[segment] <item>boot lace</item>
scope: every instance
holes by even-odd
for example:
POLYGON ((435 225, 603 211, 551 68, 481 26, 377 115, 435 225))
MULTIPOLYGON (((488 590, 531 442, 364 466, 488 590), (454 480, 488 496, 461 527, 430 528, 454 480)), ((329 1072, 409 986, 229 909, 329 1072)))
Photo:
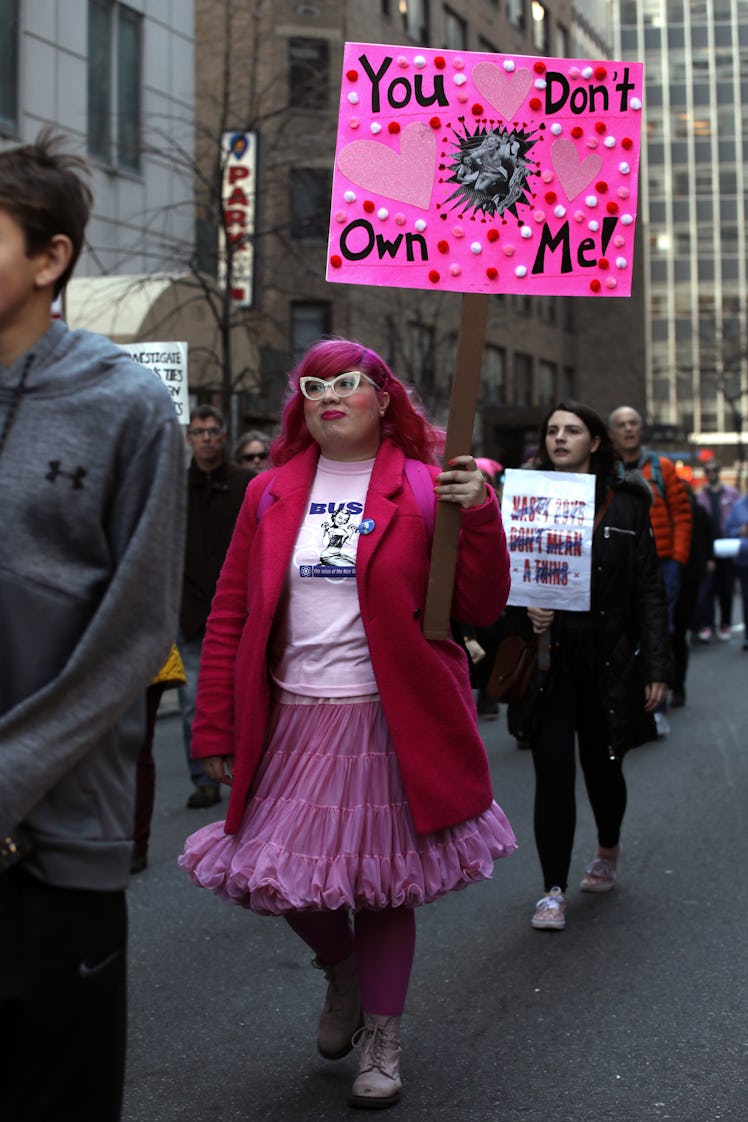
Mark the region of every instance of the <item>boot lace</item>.
POLYGON ((359 1073, 375 1068, 392 1079, 397 1076, 400 1047, 397 1035, 396 1018, 391 1018, 381 1024, 376 1022, 370 1025, 364 1025, 354 1034, 352 1042, 355 1047, 360 1045, 362 1049, 361 1067, 359 1073))

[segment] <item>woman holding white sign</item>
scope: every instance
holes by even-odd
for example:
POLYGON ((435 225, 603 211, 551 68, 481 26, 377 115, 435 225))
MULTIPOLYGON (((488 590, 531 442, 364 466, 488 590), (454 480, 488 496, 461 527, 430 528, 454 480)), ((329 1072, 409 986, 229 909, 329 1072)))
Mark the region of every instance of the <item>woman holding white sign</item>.
POLYGON ((197 884, 256 912, 281 916, 312 949, 329 985, 317 1033, 317 1049, 329 1060, 346 1056, 356 1035, 362 1051, 350 1102, 355 1107, 387 1107, 400 1099, 399 1032, 415 944, 415 907, 491 874, 494 861, 517 846, 510 825, 492 797, 487 758, 478 730, 465 653, 455 641, 428 642, 421 631, 436 497, 463 508, 453 610, 456 618, 487 625, 500 615, 508 593, 508 558, 499 507, 471 455, 457 456, 444 472, 435 465, 443 437, 412 404, 406 389, 374 351, 343 339, 315 343, 291 376, 280 436, 271 447, 274 468, 250 482, 214 599, 203 649, 192 749, 213 779, 232 787, 227 818, 190 836, 180 862, 197 884), (331 525, 345 527, 330 549, 331 525))
POLYGON ((536 634, 540 648, 550 652, 550 668, 536 671, 527 698, 510 706, 509 725, 516 738, 531 742, 536 781, 534 815, 535 837, 544 879, 544 896, 537 902, 531 925, 537 929, 562 930, 566 922, 566 893, 576 820, 575 793, 575 736, 579 746, 579 758, 598 833, 598 852, 585 871, 580 887, 587 892, 606 892, 614 887, 620 848, 620 831, 628 797, 621 762, 627 750, 656 736, 651 713, 665 697, 672 673, 665 598, 649 518, 651 495, 645 482, 636 473, 624 473, 602 418, 589 406, 566 400, 553 409, 542 423, 535 469, 596 475, 596 516, 593 536, 589 611, 568 611, 543 608, 514 609, 524 617, 521 627, 536 634))

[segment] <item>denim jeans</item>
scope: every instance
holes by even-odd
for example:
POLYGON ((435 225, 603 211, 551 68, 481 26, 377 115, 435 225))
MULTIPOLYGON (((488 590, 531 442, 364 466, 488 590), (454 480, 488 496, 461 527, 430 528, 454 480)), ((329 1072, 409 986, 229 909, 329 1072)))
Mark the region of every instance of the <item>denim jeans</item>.
POLYGON ((674 558, 665 558, 660 560, 660 566, 666 593, 668 616, 668 632, 672 636, 674 629, 674 612, 680 590, 681 578, 681 566, 674 558))
POLYGON ((183 741, 191 780, 195 786, 217 787, 217 785, 206 773, 200 761, 190 757, 192 724, 195 716, 195 703, 203 637, 186 640, 179 628, 177 639, 177 645, 186 675, 186 683, 178 688, 178 695, 183 733, 183 741))

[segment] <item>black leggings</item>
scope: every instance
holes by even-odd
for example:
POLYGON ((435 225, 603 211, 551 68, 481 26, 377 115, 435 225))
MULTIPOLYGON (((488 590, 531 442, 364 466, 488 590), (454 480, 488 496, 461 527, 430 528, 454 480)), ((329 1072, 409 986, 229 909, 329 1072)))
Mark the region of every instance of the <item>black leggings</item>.
POLYGON ((621 824, 625 813, 627 793, 620 760, 609 759, 607 723, 601 702, 588 678, 580 682, 570 675, 561 673, 553 688, 553 692, 543 723, 532 744, 536 781, 534 812, 535 839, 543 874, 545 892, 556 886, 566 891, 576 822, 575 785, 575 732, 579 743, 579 756, 588 795, 596 823, 599 845, 610 849, 618 844, 621 824))

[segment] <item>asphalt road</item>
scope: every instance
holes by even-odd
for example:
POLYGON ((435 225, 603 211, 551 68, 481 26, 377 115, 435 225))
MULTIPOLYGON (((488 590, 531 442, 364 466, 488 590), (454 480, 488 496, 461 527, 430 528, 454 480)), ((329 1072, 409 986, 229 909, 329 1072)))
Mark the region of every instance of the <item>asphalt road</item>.
MULTIPOLYGON (((625 765, 629 794, 619 885, 607 896, 582 895, 573 887, 595 850, 594 828, 586 799, 581 793, 566 931, 535 932, 528 923, 542 886, 531 833, 532 769, 528 752, 517 749, 502 718, 481 724, 491 761, 496 795, 515 828, 521 849, 496 865, 494 879, 419 910, 416 959, 403 1028, 403 1101, 387 1114, 395 1122, 649 1122, 743 1122, 748 1116, 748 906, 748 654, 741 651, 742 629, 729 642, 693 650, 686 708, 672 712, 670 738, 631 752, 625 765)), ((280 920, 255 916, 192 886, 175 863, 186 835, 222 813, 185 809, 189 788, 177 717, 165 714, 159 718, 156 747, 158 783, 149 869, 133 879, 130 892, 130 1040, 124 1122, 312 1122, 359 1117, 345 1105, 356 1060, 325 1062, 315 1051, 316 1022, 325 983, 309 965, 311 954, 280 920)))

